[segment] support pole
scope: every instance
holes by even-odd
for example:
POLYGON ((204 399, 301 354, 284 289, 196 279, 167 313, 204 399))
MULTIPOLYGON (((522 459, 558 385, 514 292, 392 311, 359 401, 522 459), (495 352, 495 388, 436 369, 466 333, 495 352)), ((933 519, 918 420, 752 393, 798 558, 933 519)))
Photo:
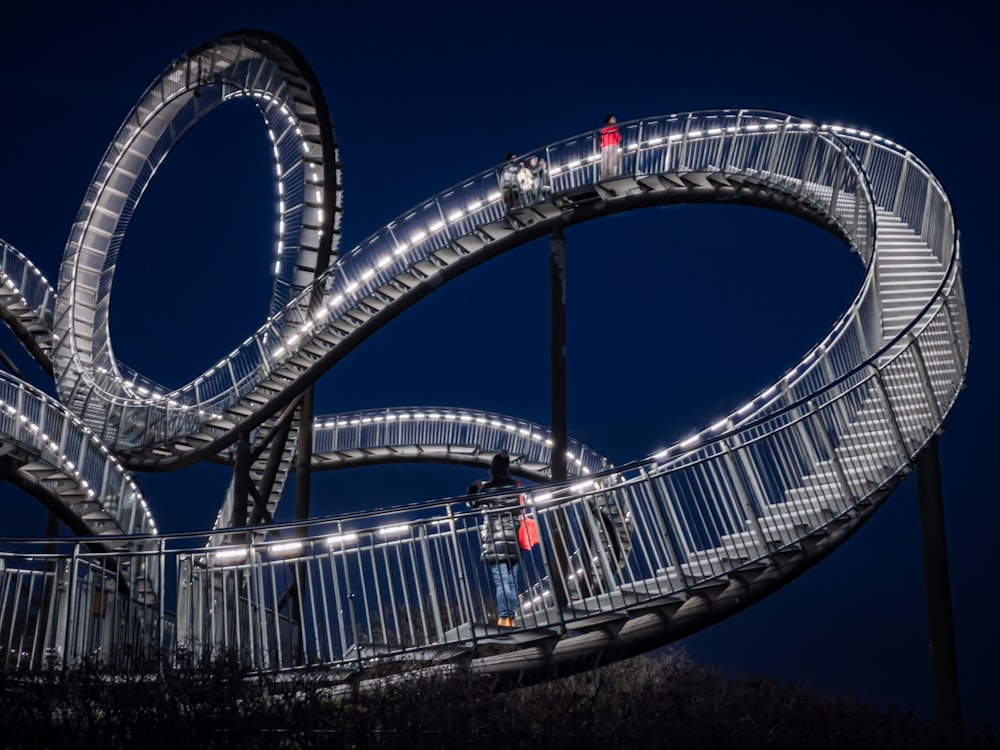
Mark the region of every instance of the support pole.
POLYGON ((918 498, 920 510, 921 528, 935 698, 936 716, 938 723, 949 727, 960 728, 962 724, 949 573, 947 556, 937 437, 935 434, 917 457, 916 467, 918 498))
MULTIPOLYGON (((311 466, 313 443, 314 399, 314 386, 310 386, 303 392, 299 416, 299 434, 297 443, 295 508, 295 520, 304 520, 310 517, 311 466)), ((304 526, 298 533, 304 537, 305 531, 304 526)))
POLYGON ((231 523, 232 527, 245 527, 247 522, 247 511, 249 500, 249 493, 251 458, 249 431, 242 431, 239 435, 236 446, 236 454, 235 458, 231 523))
POLYGON ((551 477, 553 481, 561 481, 567 478, 566 457, 568 439, 567 435, 566 340, 565 269, 565 240, 561 226, 554 230, 550 238, 550 308, 551 330, 550 343, 551 393, 551 426, 553 443, 551 453, 551 477))
MULTIPOLYGON (((303 392, 299 415, 299 434, 297 442, 295 498, 295 521, 304 521, 310 517, 311 468, 313 441, 314 403, 314 386, 310 386, 303 392)), ((307 571, 305 564, 300 561, 294 564, 295 578, 290 589, 289 616, 293 626, 297 624, 297 637, 293 645, 295 663, 302 665, 305 661, 305 640, 304 593, 303 587, 307 571)), ((295 528, 294 536, 305 539, 308 527, 302 525, 295 528)))
POLYGON ((23 378, 21 372, 12 359, 11 360, 1 348, 0 350, 0 361, 6 368, 9 372, 19 378, 23 378))
MULTIPOLYGON (((568 442, 567 431, 566 344, 565 265, 565 238, 561 227, 557 227, 550 236, 549 268, 550 276, 550 398, 552 444, 550 462, 550 474, 552 481, 557 482, 567 479, 566 455, 568 442)), ((550 528, 553 549, 548 557, 552 567, 549 572, 552 595, 560 607, 566 605, 569 599, 563 573, 568 570, 569 562, 563 531, 561 526, 562 512, 556 509, 549 517, 552 521, 550 528)))

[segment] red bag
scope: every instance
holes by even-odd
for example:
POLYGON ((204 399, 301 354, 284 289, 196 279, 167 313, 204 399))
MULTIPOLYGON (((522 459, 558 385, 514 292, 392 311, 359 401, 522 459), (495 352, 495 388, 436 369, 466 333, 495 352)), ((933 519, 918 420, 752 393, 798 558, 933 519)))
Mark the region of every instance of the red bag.
MULTIPOLYGON (((524 550, 529 550, 539 543, 539 535, 536 521, 525 513, 522 516, 518 530, 518 536, 519 546, 524 550)), ((520 497, 522 507, 524 504, 524 496, 523 493, 520 497)))
POLYGON ((539 542, 539 537, 536 520, 525 517, 521 522, 518 531, 518 536, 519 546, 524 550, 529 550, 539 542))

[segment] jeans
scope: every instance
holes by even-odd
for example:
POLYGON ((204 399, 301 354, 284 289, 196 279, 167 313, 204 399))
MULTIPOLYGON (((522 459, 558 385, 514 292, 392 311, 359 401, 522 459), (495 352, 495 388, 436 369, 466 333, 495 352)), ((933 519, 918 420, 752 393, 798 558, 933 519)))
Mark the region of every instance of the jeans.
POLYGON ((518 599, 515 581, 518 570, 518 564, 502 562, 488 566, 495 586, 495 590, 498 613, 499 618, 516 618, 518 607, 518 599))

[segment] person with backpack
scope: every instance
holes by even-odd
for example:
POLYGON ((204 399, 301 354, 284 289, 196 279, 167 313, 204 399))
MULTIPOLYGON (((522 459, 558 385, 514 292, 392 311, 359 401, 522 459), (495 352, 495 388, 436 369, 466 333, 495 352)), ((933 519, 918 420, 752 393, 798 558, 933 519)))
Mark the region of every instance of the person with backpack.
POLYGON ((486 565, 494 585, 498 619, 497 624, 502 627, 516 627, 518 604, 516 582, 521 555, 518 537, 520 499, 515 490, 520 486, 509 473, 510 459, 505 450, 494 456, 491 462, 489 480, 477 482, 469 487, 469 495, 490 493, 501 490, 510 490, 511 494, 502 497, 469 499, 470 506, 485 510, 479 530, 481 546, 481 561, 486 565))

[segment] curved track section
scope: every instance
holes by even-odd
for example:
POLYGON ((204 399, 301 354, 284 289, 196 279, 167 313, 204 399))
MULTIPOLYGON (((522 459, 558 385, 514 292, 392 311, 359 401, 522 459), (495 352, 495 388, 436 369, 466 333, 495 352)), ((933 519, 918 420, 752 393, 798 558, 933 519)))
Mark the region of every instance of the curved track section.
POLYGON ((54 343, 52 332, 56 295, 56 291, 32 262, 11 245, 0 239, 0 317, 44 371, 51 375, 52 371, 50 356, 54 343))
MULTIPOLYGON (((67 405, 92 425, 113 419, 118 440, 108 440, 107 424, 101 434, 114 447, 145 432, 141 425, 160 397, 123 375, 113 355, 109 331, 110 291, 119 249, 133 211, 156 170, 182 136, 213 108, 239 97, 251 99, 263 118, 272 146, 277 178, 277 231, 275 241, 275 276, 272 311, 283 310, 282 325, 292 324, 307 315, 308 300, 302 301, 300 293, 328 266, 339 234, 340 194, 337 150, 326 102, 310 68, 293 47, 277 36, 247 32, 222 36, 176 59, 152 84, 128 116, 103 157, 73 226, 60 272, 60 288, 53 329, 56 345, 51 356, 60 396, 67 405), (120 404, 139 404, 132 414, 123 414, 120 404)), ((170 400, 170 408, 182 410, 188 424, 199 424, 197 413, 191 414, 191 404, 170 400)), ((210 371, 189 385, 195 395, 214 374, 210 371)))
MULTIPOLYGON (((542 425, 491 412, 447 407, 394 407, 323 416, 316 419, 314 428, 313 467, 317 470, 331 470, 383 463, 441 463, 488 466, 494 454, 502 450, 510 453, 512 469, 515 473, 533 481, 543 482, 551 480, 551 431, 542 425)), ((600 472, 612 467, 609 460, 589 447, 570 438, 566 457, 568 474, 575 476, 600 472)))
POLYGON ((117 541, 120 536, 158 534, 156 526, 146 502, 134 479, 83 423, 58 402, 20 380, 0 372, 0 476, 36 496, 74 532, 85 537, 101 537, 108 540, 104 547, 121 550, 130 548, 129 539, 117 541))
MULTIPOLYGON (((458 498, 284 526, 256 527, 253 533, 160 538, 147 570, 177 570, 175 611, 158 598, 156 608, 123 596, 114 611, 145 623, 141 635, 102 624, 108 644, 191 653, 206 661, 234 648, 256 670, 280 670, 321 663, 335 680, 357 681, 373 664, 462 661, 479 670, 531 680, 585 668, 663 645, 742 609, 782 586, 833 550, 879 508, 940 428, 964 384, 969 342, 956 227, 948 197, 927 167, 905 148, 873 134, 811 123, 773 112, 726 110, 656 117, 621 124, 625 147, 616 173, 602 174, 598 134, 582 134, 537 150, 552 168, 548 189, 507 211, 501 202, 496 166, 418 205, 339 258, 211 371, 182 389, 141 393, 114 362, 106 336, 105 290, 114 243, 100 238, 97 216, 115 208, 104 193, 138 185, 116 166, 102 167, 70 241, 56 311, 54 364, 65 400, 94 434, 129 466, 161 471, 221 455, 240 435, 268 423, 363 339, 441 285, 499 254, 551 231, 619 212, 675 202, 743 203, 784 211, 823 227, 848 243, 868 268, 859 292, 830 333, 772 385, 716 423, 658 453, 615 468, 598 464, 568 482, 526 487, 524 513, 537 518, 543 541, 522 559, 520 617, 514 630, 493 626, 492 596, 478 559, 480 514, 458 498), (225 548, 204 543, 225 538, 225 548)), ((500 436, 544 476, 546 454, 533 425, 481 414, 493 431, 475 436, 476 413, 439 409, 365 411, 321 421, 314 437, 320 467, 418 458, 423 445, 433 459, 482 460, 500 436)), ((68 660, 86 656, 86 645, 66 623, 51 634, 68 660)), ((6 555, 0 585, 33 572, 31 555, 6 555)), ((68 579, 66 609, 87 605, 90 579, 68 579)), ((156 164, 153 150, 109 149, 114 166, 119 152, 156 164)), ((77 546, 71 554, 81 567, 99 564, 77 546)), ((171 81, 197 68, 188 61, 162 80, 171 81)), ((30 451, 30 428, 14 448, 30 451)), ((190 92, 177 100, 177 111, 194 103, 190 92)), ((128 123, 119 137, 132 144, 128 123)))

